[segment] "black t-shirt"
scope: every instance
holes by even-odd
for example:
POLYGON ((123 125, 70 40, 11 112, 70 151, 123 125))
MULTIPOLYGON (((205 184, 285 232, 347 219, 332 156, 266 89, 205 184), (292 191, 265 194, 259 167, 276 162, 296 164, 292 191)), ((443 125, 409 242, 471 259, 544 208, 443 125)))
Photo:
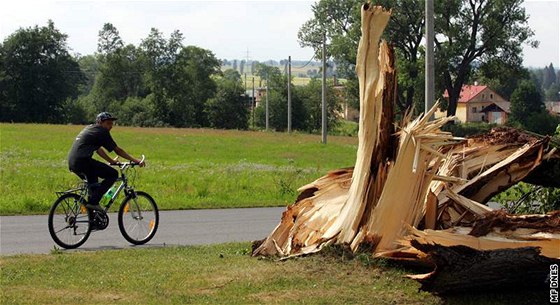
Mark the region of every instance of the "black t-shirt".
POLYGON ((101 126, 96 124, 93 124, 85 127, 78 135, 74 141, 68 155, 68 161, 71 168, 73 167, 82 160, 92 158, 94 152, 98 150, 101 146, 110 152, 114 150, 117 145, 111 136, 109 131, 101 126))

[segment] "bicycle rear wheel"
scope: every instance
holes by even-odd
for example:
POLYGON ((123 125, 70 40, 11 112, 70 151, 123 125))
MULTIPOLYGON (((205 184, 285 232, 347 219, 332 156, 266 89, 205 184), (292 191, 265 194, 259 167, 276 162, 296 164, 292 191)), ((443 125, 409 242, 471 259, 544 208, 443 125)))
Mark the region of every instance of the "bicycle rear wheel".
POLYGON ((118 218, 119 228, 124 238, 131 243, 137 245, 144 244, 153 238, 157 230, 159 222, 159 213, 158 208, 153 198, 148 194, 144 192, 135 192, 128 196, 121 205, 118 214, 118 218))
POLYGON ((80 204, 80 196, 72 193, 67 193, 59 197, 52 206, 49 213, 48 224, 50 234, 55 243, 64 248, 71 249, 81 246, 88 238, 91 232, 90 219, 90 211, 84 206, 80 204))

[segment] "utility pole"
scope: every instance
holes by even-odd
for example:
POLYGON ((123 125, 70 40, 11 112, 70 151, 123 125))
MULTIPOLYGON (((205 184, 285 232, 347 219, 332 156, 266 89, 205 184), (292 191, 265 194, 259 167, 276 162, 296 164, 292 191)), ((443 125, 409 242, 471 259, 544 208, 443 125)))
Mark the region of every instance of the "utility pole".
POLYGON ((255 127, 255 105, 256 101, 255 94, 255 79, 256 78, 252 77, 252 97, 251 101, 252 117, 252 124, 253 130, 255 127))
POLYGON ((425 76, 425 114, 431 109, 434 104, 435 97, 434 72, 434 7, 433 0, 426 0, 425 3, 426 34, 425 76))
POLYGON ((322 142, 323 144, 327 144, 327 122, 326 99, 326 66, 327 68, 326 61, 326 33, 323 33, 322 59, 323 60, 322 73, 322 142))
POLYGON ((287 130, 288 128, 288 133, 291 133, 292 124, 291 109, 291 56, 289 56, 288 59, 288 125, 287 130))
POLYGON ((244 94, 248 96, 247 91, 247 74, 245 71, 244 76, 244 94))
POLYGON ((266 74, 266 97, 265 116, 265 121, 266 131, 270 130, 269 129, 269 104, 268 100, 269 92, 269 77, 267 72, 266 74))

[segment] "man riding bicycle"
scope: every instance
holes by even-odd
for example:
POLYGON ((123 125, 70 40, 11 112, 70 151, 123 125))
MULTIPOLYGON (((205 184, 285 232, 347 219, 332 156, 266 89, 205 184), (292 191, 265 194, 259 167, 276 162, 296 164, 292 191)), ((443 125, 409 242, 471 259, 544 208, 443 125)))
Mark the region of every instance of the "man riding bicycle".
POLYGON ((81 178, 86 178, 90 186, 97 186, 98 178, 104 178, 97 188, 90 188, 90 194, 86 207, 97 210, 103 210, 98 204, 102 196, 114 183, 118 177, 118 172, 108 165, 93 159, 93 153, 95 152, 110 164, 115 164, 119 156, 143 166, 145 165, 143 161, 130 155, 116 144, 110 133, 114 122, 117 119, 107 112, 102 112, 96 116, 96 123, 85 127, 78 135, 74 141, 69 153, 68 158, 69 169, 81 178), (118 156, 113 159, 108 155, 105 149, 110 152, 114 151, 118 156))

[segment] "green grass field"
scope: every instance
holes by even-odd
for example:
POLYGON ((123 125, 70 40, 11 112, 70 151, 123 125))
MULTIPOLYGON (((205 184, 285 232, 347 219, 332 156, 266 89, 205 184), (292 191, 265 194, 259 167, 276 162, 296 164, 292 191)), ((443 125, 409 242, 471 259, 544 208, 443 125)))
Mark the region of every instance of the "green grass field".
POLYGON ((209 246, 150 248, 71 253, 54 251, 49 255, 29 255, 0 257, 0 304, 238 304, 416 304, 420 305, 439 304, 467 305, 512 304, 548 304, 548 291, 517 291, 506 293, 467 294, 458 296, 439 297, 418 290, 419 284, 412 280, 404 278, 404 275, 417 272, 390 265, 385 261, 373 260, 367 255, 362 255, 350 260, 343 257, 335 250, 327 248, 321 254, 284 261, 253 258, 248 255, 250 246, 247 242, 209 246))
MULTIPOLYGON (((137 170, 136 187, 153 195, 161 209, 179 209, 281 206, 292 203, 297 196, 297 188, 314 180, 331 170, 354 165, 358 138, 329 136, 327 145, 320 144, 321 135, 292 134, 251 131, 231 131, 204 129, 138 128, 116 126, 112 131, 115 141, 132 155, 146 155, 148 166, 137 170)), ((0 124, 0 172, 2 182, 0 186, 0 215, 25 214, 45 214, 56 197, 55 192, 64 190, 80 181, 67 170, 66 158, 73 139, 84 126, 32 124, 0 124)))

